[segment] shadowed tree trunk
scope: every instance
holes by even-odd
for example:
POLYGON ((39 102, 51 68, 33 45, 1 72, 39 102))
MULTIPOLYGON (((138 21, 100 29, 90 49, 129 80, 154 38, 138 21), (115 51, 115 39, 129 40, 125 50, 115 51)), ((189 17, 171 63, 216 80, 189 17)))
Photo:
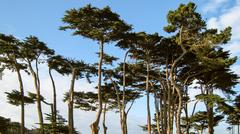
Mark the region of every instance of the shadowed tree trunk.
POLYGON ((73 68, 72 71, 72 77, 69 93, 68 108, 68 122, 69 134, 73 134, 74 132, 74 122, 73 113, 73 109, 74 93, 74 86, 77 72, 76 68, 73 68))
POLYGON ((107 108, 106 110, 107 103, 104 104, 103 118, 103 124, 104 134, 107 134, 107 130, 106 121, 106 116, 107 108))
POLYGON ((148 130, 148 134, 151 134, 151 116, 150 107, 149 92, 149 64, 148 61, 146 64, 147 68, 147 74, 146 81, 146 85, 147 99, 147 122, 148 130))
POLYGON ((25 113, 24 106, 24 94, 23 83, 22 78, 20 72, 20 70, 16 67, 17 74, 19 83, 21 95, 21 134, 25 134, 25 116, 24 111, 25 113))
POLYGON ((92 134, 98 134, 99 130, 99 123, 102 111, 102 101, 101 88, 102 72, 102 64, 103 60, 104 44, 102 40, 99 45, 99 57, 98 72, 98 97, 99 107, 96 118, 95 123, 94 121, 91 125, 92 134))
POLYGON ((34 86, 36 90, 36 91, 37 107, 39 120, 40 128, 40 133, 43 134, 44 134, 43 117, 41 105, 41 101, 40 88, 40 82, 38 76, 38 70, 37 70, 37 75, 36 73, 33 69, 30 61, 28 61, 29 68, 31 73, 33 77, 34 82, 34 86))
POLYGON ((56 89, 55 84, 51 71, 51 69, 49 69, 49 75, 52 83, 53 93, 53 112, 52 110, 53 114, 52 119, 53 117, 52 121, 53 119, 53 134, 56 134, 56 123, 57 109, 56 93, 56 89))
POLYGON ((156 119, 156 123, 158 134, 161 134, 160 126, 159 123, 160 125, 159 120, 160 120, 159 115, 159 105, 157 101, 157 95, 155 91, 154 92, 154 101, 155 107, 156 119))
MULTIPOLYGON (((205 106, 207 106, 207 110, 208 122, 208 134, 214 134, 214 118, 213 115, 214 117, 213 112, 213 107, 208 104, 211 102, 207 101, 207 105, 205 106)), ((212 88, 211 90, 210 88, 207 92, 207 94, 210 94, 210 96, 213 92, 212 88)))

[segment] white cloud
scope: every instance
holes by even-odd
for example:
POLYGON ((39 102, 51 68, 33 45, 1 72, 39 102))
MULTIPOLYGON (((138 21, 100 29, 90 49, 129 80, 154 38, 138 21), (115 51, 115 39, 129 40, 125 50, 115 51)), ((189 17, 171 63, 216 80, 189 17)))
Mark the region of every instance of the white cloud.
POLYGON ((232 38, 231 40, 225 47, 226 50, 230 50, 231 53, 235 56, 239 55, 240 53, 240 24, 240 0, 237 0, 235 5, 234 6, 227 9, 219 16, 217 17, 215 16, 208 19, 207 23, 207 27, 210 28, 214 28, 223 29, 229 26, 233 27, 232 28, 232 38))
POLYGON ((234 65, 233 67, 232 65, 232 70, 237 74, 240 76, 240 65, 234 65))
POLYGON ((206 1, 209 3, 205 5, 203 9, 203 11, 204 13, 213 12, 217 10, 218 8, 223 7, 221 6, 227 2, 229 1, 227 0, 212 0, 210 1, 206 1))
MULTIPOLYGON (((7 71, 4 71, 4 75, 2 80, 0 80, 0 105, 1 109, 0 112, 0 116, 3 116, 9 118, 13 121, 20 122, 20 108, 7 103, 6 94, 3 92, 9 92, 13 89, 19 89, 17 77, 15 72, 7 71)), ((62 101, 64 93, 68 91, 69 87, 70 80, 70 76, 68 77, 63 77, 59 73, 53 72, 55 83, 56 81, 57 95, 57 108, 62 116, 67 120, 67 104, 62 101)), ((96 112, 87 112, 76 109, 74 111, 74 120, 76 129, 84 134, 90 133, 90 129, 89 125, 93 122, 96 116, 96 112)), ((52 102, 52 87, 50 79, 48 75, 46 66, 40 66, 41 88, 41 94, 45 97, 48 102, 52 102)), ((37 127, 36 123, 38 122, 37 108, 36 105, 25 105, 25 113, 26 127, 31 128, 37 127)), ((109 128, 108 131, 109 133, 120 134, 121 132, 118 113, 108 112, 107 116, 108 120, 106 122, 109 128)), ((134 133, 143 134, 144 132, 140 129, 138 125, 143 121, 135 116, 129 116, 128 120, 129 126, 129 132, 134 133)), ((85 79, 76 81, 75 90, 78 91, 82 90, 87 91, 95 91, 96 84, 88 84, 85 79)), ((28 91, 35 92, 34 86, 33 84, 32 77, 23 72, 22 73, 24 84, 25 93, 27 94, 28 91)), ((42 104, 44 113, 49 113, 50 111, 49 106, 42 104)), ((100 122, 100 128, 102 125, 100 122)), ((99 130, 102 132, 102 129, 99 130)))

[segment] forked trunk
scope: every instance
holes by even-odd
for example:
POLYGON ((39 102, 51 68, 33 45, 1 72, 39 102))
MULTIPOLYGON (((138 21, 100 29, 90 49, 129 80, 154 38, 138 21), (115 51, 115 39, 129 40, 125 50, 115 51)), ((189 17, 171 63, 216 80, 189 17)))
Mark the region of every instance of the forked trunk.
POLYGON ((74 68, 73 67, 72 73, 72 77, 69 93, 68 108, 68 122, 69 134, 73 134, 74 132, 74 123, 73 114, 73 110, 74 94, 74 87, 76 76, 77 70, 74 68))
POLYGON ((98 97, 99 109, 97 113, 96 119, 91 125, 92 134, 98 134, 99 130, 99 123, 102 111, 102 101, 101 88, 102 72, 102 67, 103 57, 104 47, 104 43, 102 40, 99 44, 99 57, 98 72, 98 97))
POLYGON ((29 64, 30 71, 33 77, 34 82, 34 86, 36 90, 36 91, 37 107, 39 120, 40 128, 40 134, 44 134, 44 128, 43 123, 44 125, 43 118, 43 117, 41 105, 40 89, 40 84, 38 76, 34 70, 33 69, 30 61, 28 61, 28 66, 29 64))

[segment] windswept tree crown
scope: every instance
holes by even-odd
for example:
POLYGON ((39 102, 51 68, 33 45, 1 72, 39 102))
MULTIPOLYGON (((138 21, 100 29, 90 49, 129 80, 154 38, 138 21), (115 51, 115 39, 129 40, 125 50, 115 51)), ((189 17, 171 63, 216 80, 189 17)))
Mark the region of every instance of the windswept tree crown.
POLYGON ((65 15, 62 19, 62 21, 68 25, 60 27, 61 31, 62 30, 70 29, 75 30, 73 34, 74 35, 79 35, 99 41, 106 42, 115 41, 119 39, 122 35, 124 33, 130 30, 131 30, 131 26, 127 24, 122 20, 121 20, 119 15, 118 14, 111 11, 110 7, 105 7, 102 9, 96 8, 98 7, 92 7, 90 4, 80 9, 75 9, 67 10, 65 15))

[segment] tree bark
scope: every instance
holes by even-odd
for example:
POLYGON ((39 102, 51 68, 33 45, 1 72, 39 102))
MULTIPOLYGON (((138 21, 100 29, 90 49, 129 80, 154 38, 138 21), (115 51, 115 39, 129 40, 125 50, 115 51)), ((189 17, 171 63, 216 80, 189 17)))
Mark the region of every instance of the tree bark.
POLYGON ((101 89, 102 73, 102 67, 103 57, 104 47, 104 43, 102 40, 99 44, 99 57, 98 72, 98 97, 99 109, 97 113, 96 119, 91 125, 92 134, 98 134, 99 130, 99 123, 102 111, 102 98, 101 89))
POLYGON ((33 69, 30 61, 28 61, 29 68, 31 73, 33 77, 34 82, 34 86, 36 90, 36 91, 37 107, 39 120, 40 128, 40 134, 44 134, 44 128, 43 123, 44 125, 43 118, 43 117, 41 105, 40 89, 40 84, 39 79, 36 73, 33 69))
POLYGON ((156 125, 158 133, 159 134, 161 134, 160 126, 159 123, 160 125, 159 121, 160 119, 159 118, 159 114, 160 114, 158 105, 156 92, 154 92, 154 102, 155 106, 156 120, 156 125))
POLYGON ((122 102, 122 106, 120 112, 121 119, 120 117, 121 122, 120 120, 121 124, 122 134, 126 134, 128 133, 127 126, 127 117, 126 117, 127 115, 125 111, 125 96, 126 80, 126 61, 128 54, 130 50, 128 50, 125 54, 123 64, 123 91, 122 102))
POLYGON ((147 95, 146 93, 147 97, 147 120, 148 134, 151 134, 151 117, 150 106, 150 102, 149 98, 150 100, 149 95, 149 64, 147 61, 146 66, 147 64, 147 70, 146 85, 146 89, 147 95))
POLYGON ((104 106, 103 117, 103 124, 104 134, 107 134, 107 130, 106 121, 106 113, 107 109, 106 108, 107 104, 105 102, 104 106))
POLYGON ((73 68, 72 73, 72 77, 69 93, 68 108, 68 122, 69 134, 73 134, 74 132, 74 125, 73 110, 74 94, 74 87, 76 76, 77 71, 76 68, 73 68))
POLYGON ((178 109, 177 111, 176 128, 176 132, 177 134, 181 134, 181 129, 180 122, 181 118, 182 102, 182 91, 178 86, 176 83, 175 79, 174 81, 174 76, 173 74, 176 66, 179 61, 184 57, 187 52, 183 45, 182 44, 182 34, 183 28, 182 26, 179 32, 179 45, 180 45, 183 52, 179 57, 175 60, 174 61, 171 68, 170 72, 171 84, 172 84, 174 89, 176 89, 179 99, 178 109))
POLYGON ((24 92, 23 83, 21 75, 20 70, 16 67, 17 74, 19 83, 19 86, 21 94, 21 134, 25 134, 25 116, 24 101, 24 92))
POLYGON ((214 134, 214 130, 213 126, 214 122, 213 119, 214 121, 213 116, 213 108, 209 107, 208 108, 207 112, 208 110, 208 115, 207 113, 209 122, 208 125, 208 134, 214 134))
POLYGON ((127 124, 127 115, 125 111, 121 114, 123 115, 121 123, 122 129, 122 134, 127 134, 128 133, 127 124))
POLYGON ((57 116, 56 118, 57 114, 57 108, 56 93, 56 89, 55 84, 51 71, 51 69, 49 69, 49 75, 52 83, 53 93, 53 114, 52 118, 53 122, 52 120, 53 126, 53 134, 56 134, 56 120, 57 116))

